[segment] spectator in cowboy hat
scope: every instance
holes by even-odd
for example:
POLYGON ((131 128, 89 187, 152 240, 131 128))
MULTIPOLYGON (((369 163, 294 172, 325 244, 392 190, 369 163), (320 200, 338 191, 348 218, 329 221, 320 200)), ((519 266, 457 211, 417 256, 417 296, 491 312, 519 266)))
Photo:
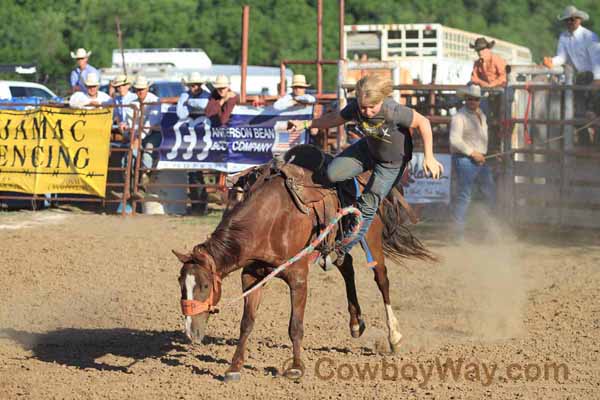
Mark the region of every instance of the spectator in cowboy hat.
POLYGON ((494 87, 503 86, 507 83, 506 68, 506 61, 497 55, 492 53, 491 49, 495 46, 495 41, 488 42, 486 38, 480 37, 475 40, 475 42, 468 45, 477 52, 479 58, 475 61, 471 77, 471 82, 476 85, 483 87, 494 87))
POLYGON ((310 94, 306 94, 306 89, 311 86, 306 81, 305 75, 297 74, 293 75, 291 87, 292 89, 292 93, 286 95, 277 100, 273 105, 274 108, 278 110, 283 110, 298 105, 316 104, 316 98, 310 94))
MULTIPOLYGON (((568 5, 556 19, 565 23, 566 30, 560 34, 558 43, 556 57, 544 57, 543 64, 549 68, 566 64, 572 65, 576 70, 575 85, 592 85, 600 88, 600 45, 598 35, 590 30, 582 26, 581 22, 589 20, 589 16, 586 12, 579 10, 574 5, 568 5)), ((576 118, 585 117, 591 119, 595 118, 600 109, 600 97, 597 88, 595 92, 586 92, 579 90, 575 91, 574 97, 576 118)), ((579 130, 577 144, 589 144, 590 140, 588 129, 579 130)))
POLYGON ((99 84, 100 84, 98 76, 94 73, 91 73, 86 76, 84 83, 86 86, 86 92, 78 91, 71 95, 69 102, 69 106, 72 108, 90 109, 96 107, 112 104, 113 100, 109 95, 99 90, 99 84))
MULTIPOLYGON (((211 94, 207 91, 203 90, 202 86, 207 80, 197 72, 192 72, 188 77, 183 79, 183 84, 188 87, 188 91, 181 94, 178 101, 176 110, 180 123, 192 123, 192 118, 202 115, 207 106, 211 94)), ((191 213, 203 215, 207 212, 207 202, 208 194, 204 186, 200 187, 194 185, 205 185, 205 181, 201 170, 188 171, 188 183, 191 185, 189 189, 189 194, 192 201, 191 213)), ((193 130, 192 126, 188 125, 188 129, 193 130)), ((177 123, 174 129, 178 129, 177 123)))
POLYGON ((581 25, 582 21, 587 21, 589 18, 588 14, 583 11, 579 10, 574 6, 570 5, 565 8, 562 14, 557 17, 558 20, 564 22, 567 30, 560 34, 558 44, 556 56, 552 57, 544 57, 543 63, 546 67, 551 68, 568 63, 574 66, 578 74, 576 79, 578 84, 587 84, 592 83, 600 85, 600 47, 598 35, 581 25))
MULTIPOLYGON (((153 168, 155 163, 155 154, 152 150, 159 147, 162 139, 161 130, 161 108, 158 97, 149 91, 151 84, 143 75, 138 75, 133 83, 133 87, 137 97, 138 98, 131 103, 137 105, 140 109, 142 114, 142 118, 140 130, 140 136, 142 140, 141 145, 144 151, 142 158, 142 163, 145 168, 153 168)), ((143 176, 142 181, 146 180, 143 176)))
POLYGON ((206 108, 211 94, 207 91, 203 90, 202 86, 207 80, 197 72, 193 72, 187 77, 182 80, 183 84, 187 86, 188 91, 181 94, 178 101, 176 110, 179 120, 185 120, 192 114, 197 113, 195 114, 202 113, 206 108))
POLYGON ((99 71, 88 63, 89 56, 93 53, 91 51, 87 51, 83 48, 79 48, 74 52, 70 52, 71 58, 78 60, 77 61, 77 67, 71 72, 70 77, 70 83, 71 89, 73 93, 79 91, 86 92, 86 87, 85 80, 88 74, 95 73, 98 78, 100 77, 99 71))
POLYGON ((132 108, 122 107, 118 106, 128 105, 137 100, 137 96, 133 93, 130 90, 132 82, 130 78, 123 74, 121 74, 114 78, 110 83, 116 92, 114 99, 115 106, 114 113, 114 120, 121 134, 125 134, 132 126, 133 112, 132 108))
MULTIPOLYGON (((273 104, 273 108, 277 110, 282 111, 295 106, 302 106, 311 105, 316 103, 316 98, 310 94, 306 94, 306 89, 311 86, 306 81, 305 75, 301 74, 295 74, 292 78, 292 82, 291 86, 292 92, 280 98, 273 104)), ((289 138, 289 144, 292 145, 297 144, 299 139, 303 133, 297 132, 291 132, 289 138)), ((317 128, 311 129, 311 133, 314 137, 318 132, 317 128)))
POLYGON ((230 89, 230 82, 228 77, 220 74, 212 85, 214 89, 206 107, 205 114, 211 120, 212 126, 217 126, 226 125, 229 121, 233 109, 238 100, 237 94, 230 89))
MULTIPOLYGON (((110 85, 115 93, 114 98, 115 107, 113 116, 116 127, 113 127, 113 133, 111 141, 111 146, 119 148, 128 148, 131 137, 130 132, 133 125, 133 109, 123 106, 132 104, 138 97, 130 91, 132 80, 126 75, 120 74, 111 81, 110 85)), ((133 189, 135 164, 132 163, 129 175, 130 185, 133 189)), ((128 156, 126 152, 122 152, 121 165, 122 168, 127 168, 127 162, 128 156)), ((122 198, 123 193, 111 189, 110 193, 117 198, 122 198)), ((120 213, 123 205, 120 203, 116 213, 120 213)), ((127 204, 127 212, 131 213, 131 205, 127 204)), ((125 179, 127 174, 123 173, 125 179)))
POLYGON ((486 161, 486 155, 488 148, 488 131, 486 115, 480 110, 480 103, 482 96, 480 87, 476 85, 470 85, 456 93, 465 100, 465 105, 452 117, 450 127, 450 147, 452 155, 453 166, 457 179, 457 192, 452 209, 452 214, 454 221, 458 241, 463 239, 467 211, 470 203, 473 186, 477 182, 490 209, 495 209, 496 190, 492 172, 486 161))

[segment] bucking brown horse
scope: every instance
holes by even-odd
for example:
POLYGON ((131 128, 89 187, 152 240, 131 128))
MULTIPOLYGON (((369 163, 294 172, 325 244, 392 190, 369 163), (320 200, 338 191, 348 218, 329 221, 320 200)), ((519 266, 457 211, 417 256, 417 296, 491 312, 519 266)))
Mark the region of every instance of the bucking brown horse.
MULTIPOLYGON (((174 253, 183 264, 179 278, 182 310, 185 316, 185 333, 192 342, 200 343, 204 336, 209 318, 221 299, 221 281, 235 271, 241 269, 242 288, 245 292, 266 277, 269 273, 305 248, 329 222, 341 206, 339 190, 322 183, 323 161, 308 166, 286 155, 287 163, 261 166, 254 171, 252 181, 246 189, 246 198, 225 214, 217 228, 205 242, 198 245, 188 254, 174 253)), ((397 194, 392 193, 383 203, 366 236, 366 241, 376 264, 374 268, 374 278, 382 295, 387 319, 388 337, 392 350, 397 351, 402 337, 390 302, 389 285, 384 254, 396 259, 406 258, 435 259, 402 224, 402 211, 397 194)), ((283 374, 290 378, 300 377, 304 374, 301 358, 304 314, 307 297, 308 258, 303 258, 277 275, 289 285, 291 297, 291 316, 289 322, 289 335, 293 345, 293 363, 283 374)), ((225 381, 240 380, 247 340, 253 327, 261 297, 262 287, 244 297, 244 308, 239 340, 230 366, 225 374, 225 381)), ((346 253, 336 264, 345 281, 348 304, 350 332, 353 338, 361 337, 365 329, 356 292, 352 256, 346 253)), ((336 237, 332 232, 331 239, 319 249, 324 253, 332 251, 336 237)), ((314 160, 316 156, 312 154, 309 159, 314 160)), ((362 176, 363 185, 367 182, 362 176)))

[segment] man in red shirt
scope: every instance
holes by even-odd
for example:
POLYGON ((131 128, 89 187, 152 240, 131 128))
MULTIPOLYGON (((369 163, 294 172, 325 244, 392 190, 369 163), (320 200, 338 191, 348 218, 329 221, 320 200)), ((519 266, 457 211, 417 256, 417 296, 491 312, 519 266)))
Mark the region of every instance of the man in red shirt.
POLYGON ((484 37, 481 37, 476 39, 475 43, 470 45, 478 54, 479 59, 475 61, 471 77, 471 82, 476 85, 483 87, 496 87, 503 86, 507 83, 506 70, 506 62, 499 56, 492 53, 491 48, 495 45, 495 41, 488 42, 484 37))
POLYGON ((226 125, 229 121, 233 109, 238 100, 236 93, 231 90, 228 77, 220 74, 212 85, 214 88, 205 110, 205 115, 210 119, 213 126, 219 126, 226 125))

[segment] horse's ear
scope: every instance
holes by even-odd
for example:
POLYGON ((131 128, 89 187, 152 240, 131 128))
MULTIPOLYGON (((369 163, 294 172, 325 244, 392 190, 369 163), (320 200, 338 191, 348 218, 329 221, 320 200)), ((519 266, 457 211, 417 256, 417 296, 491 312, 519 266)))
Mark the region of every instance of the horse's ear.
POLYGON ((191 254, 183 254, 176 251, 177 250, 172 250, 173 254, 184 264, 189 262, 193 259, 191 254))

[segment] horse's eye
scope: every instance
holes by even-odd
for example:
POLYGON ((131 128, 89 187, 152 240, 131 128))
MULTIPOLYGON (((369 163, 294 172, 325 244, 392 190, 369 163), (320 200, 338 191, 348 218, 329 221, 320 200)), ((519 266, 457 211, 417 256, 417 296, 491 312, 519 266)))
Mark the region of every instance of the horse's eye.
POLYGON ((208 288, 208 284, 205 284, 204 287, 204 289, 207 289, 208 288))

